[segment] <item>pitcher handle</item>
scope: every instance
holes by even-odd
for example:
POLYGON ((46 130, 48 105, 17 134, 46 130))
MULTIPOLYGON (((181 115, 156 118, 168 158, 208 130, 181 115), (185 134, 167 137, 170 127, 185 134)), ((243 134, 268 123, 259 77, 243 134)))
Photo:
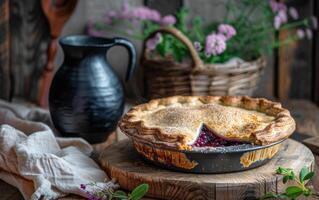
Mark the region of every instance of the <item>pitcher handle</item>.
POLYGON ((136 63, 136 50, 133 44, 128 40, 124 38, 116 37, 117 38, 113 38, 114 42, 114 45, 117 45, 125 47, 127 49, 129 58, 129 63, 126 74, 125 80, 128 81, 131 77, 132 76, 134 71, 135 71, 136 63))

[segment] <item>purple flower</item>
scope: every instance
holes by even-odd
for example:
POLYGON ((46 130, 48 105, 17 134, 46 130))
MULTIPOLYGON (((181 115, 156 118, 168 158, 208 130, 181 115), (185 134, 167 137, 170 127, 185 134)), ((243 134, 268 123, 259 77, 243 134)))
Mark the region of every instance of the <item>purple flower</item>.
POLYGON ((306 29, 306 35, 308 39, 312 39, 313 35, 312 30, 310 29, 306 29))
POLYGON ((202 47, 200 43, 201 42, 195 41, 194 44, 194 46, 197 52, 201 51, 202 47))
POLYGON ((275 0, 270 0, 269 3, 269 4, 271 8, 274 13, 279 12, 281 10, 282 10, 286 11, 287 9, 286 5, 284 3, 278 2, 275 0))
POLYGON ((235 35, 236 35, 236 31, 234 27, 230 25, 226 24, 220 24, 218 27, 218 31, 219 33, 224 35, 226 39, 227 40, 231 38, 235 35))
POLYGON ((129 11, 129 5, 128 0, 124 0, 123 4, 122 5, 121 10, 122 12, 129 11))
POLYGON ((96 37, 103 36, 103 34, 95 29, 94 24, 92 21, 89 21, 86 28, 87 28, 87 33, 92 36, 98 36, 96 37))
POLYGON ((110 17, 116 17, 117 13, 115 11, 111 11, 106 14, 110 17))
POLYGON ((149 19, 155 22, 159 22, 161 18, 161 17, 160 13, 156 10, 154 10, 150 9, 149 19))
POLYGON ((289 13, 292 18, 296 20, 297 19, 299 18, 299 14, 297 10, 293 7, 290 7, 289 9, 289 13))
POLYGON ((277 31, 280 27, 282 22, 280 17, 277 15, 276 17, 275 15, 274 22, 274 27, 277 31))
POLYGON ((269 3, 270 6, 273 12, 277 12, 278 10, 278 3, 274 0, 270 0, 269 3))
POLYGON ((297 31, 297 35, 299 39, 303 39, 305 37, 305 33, 302 29, 298 29, 297 31))
POLYGON ((315 30, 318 29, 318 21, 316 17, 314 16, 312 16, 311 19, 312 25, 315 30))
POLYGON ((281 10, 279 11, 277 17, 278 15, 281 21, 281 24, 286 23, 288 20, 287 12, 285 10, 281 10))
POLYGON ((176 22, 176 18, 172 15, 167 15, 163 17, 161 21, 161 24, 164 25, 174 25, 176 22))
POLYGON ((287 11, 287 7, 284 3, 278 2, 277 1, 278 7, 279 12, 280 10, 287 11))
POLYGON ((156 48, 157 44, 161 42, 162 36, 160 33, 157 33, 154 37, 147 40, 146 44, 146 48, 149 50, 154 50, 156 48))
POLYGON ((114 18, 108 16, 104 16, 103 20, 105 24, 111 25, 113 21, 112 19, 114 18))
POLYGON ((157 22, 159 22, 161 18, 161 16, 159 12, 155 10, 147 8, 148 7, 143 6, 141 7, 139 7, 134 10, 133 11, 132 16, 136 18, 142 20, 149 20, 157 22))
POLYGON ((226 39, 224 35, 220 34, 213 33, 209 35, 206 38, 205 53, 207 57, 211 56, 212 55, 218 55, 224 52, 226 48, 226 39))
POLYGON ((84 190, 86 189, 86 185, 84 184, 80 184, 80 188, 84 190))

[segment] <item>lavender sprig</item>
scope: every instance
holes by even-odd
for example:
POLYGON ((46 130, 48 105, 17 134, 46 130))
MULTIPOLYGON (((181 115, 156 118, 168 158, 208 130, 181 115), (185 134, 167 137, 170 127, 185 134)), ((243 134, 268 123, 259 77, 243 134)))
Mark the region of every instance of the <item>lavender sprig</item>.
POLYGON ((149 188, 149 184, 142 184, 133 189, 131 193, 127 193, 121 190, 114 190, 110 188, 104 188, 100 186, 93 182, 92 183, 86 184, 81 184, 80 187, 86 193, 89 200, 138 200, 142 198, 147 192, 149 188), (87 186, 91 186, 93 189, 93 191, 89 191, 87 187, 87 186))

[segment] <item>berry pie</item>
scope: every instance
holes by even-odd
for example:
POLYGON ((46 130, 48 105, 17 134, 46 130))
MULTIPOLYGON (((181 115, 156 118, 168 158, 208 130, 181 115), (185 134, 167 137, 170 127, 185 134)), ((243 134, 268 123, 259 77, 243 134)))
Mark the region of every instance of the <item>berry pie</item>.
POLYGON ((119 121, 119 126, 121 130, 135 141, 149 144, 150 145, 163 148, 172 148, 182 150, 190 150, 196 148, 213 148, 223 146, 229 146, 249 143, 259 145, 266 145, 289 137, 295 129, 295 122, 288 110, 282 108, 280 104, 261 98, 257 98, 230 96, 174 96, 167 98, 152 100, 148 103, 142 104, 134 107, 119 121))

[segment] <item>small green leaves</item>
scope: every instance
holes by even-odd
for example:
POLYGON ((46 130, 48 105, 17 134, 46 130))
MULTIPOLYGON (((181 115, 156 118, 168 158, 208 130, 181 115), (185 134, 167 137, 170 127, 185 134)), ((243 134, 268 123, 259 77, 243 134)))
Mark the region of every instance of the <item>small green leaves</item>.
POLYGON ((83 184, 81 184, 81 189, 85 190, 87 193, 91 195, 97 199, 110 200, 140 200, 147 192, 149 188, 149 185, 147 184, 142 184, 138 186, 133 190, 131 194, 127 194, 127 193, 121 190, 118 190, 114 191, 113 189, 109 188, 106 189, 97 185, 96 183, 92 182, 93 183, 85 184, 94 187, 94 192, 86 191, 85 189, 85 185, 83 184))
POLYGON ((307 167, 303 167, 300 172, 299 175, 299 179, 301 182, 305 182, 304 181, 305 176, 309 173, 309 171, 307 167))
POLYGON ((309 180, 314 176, 314 172, 310 172, 304 177, 303 181, 309 180))
POLYGON ((288 182, 288 180, 294 180, 296 178, 294 173, 292 169, 282 167, 278 167, 276 171, 276 173, 284 176, 283 178, 283 182, 284 184, 288 182))
POLYGON ((293 200, 302 195, 305 197, 310 197, 315 195, 317 196, 311 189, 306 187, 306 185, 305 181, 310 179, 314 176, 314 172, 309 172, 309 170, 307 167, 303 167, 300 171, 299 173, 299 177, 297 177, 292 169, 282 167, 278 167, 276 170, 277 175, 278 174, 283 175, 283 182, 284 184, 288 182, 288 180, 295 181, 294 186, 290 186, 286 188, 285 192, 281 194, 275 194, 271 192, 266 193, 265 195, 260 198, 261 199, 267 199, 271 198, 282 199, 289 199, 293 200))
POLYGON ((277 199, 285 199, 290 198, 285 194, 275 194, 271 192, 269 192, 267 193, 259 199, 261 200, 273 198, 272 199, 274 198, 277 199))
POLYGON ((124 200, 128 199, 127 195, 124 191, 118 190, 117 191, 113 193, 113 197, 116 198, 123 200, 124 200))
POLYGON ((286 194, 289 198, 293 198, 293 199, 299 196, 303 193, 303 189, 297 186, 289 186, 291 187, 287 187, 286 190, 286 194))
POLYGON ((289 179, 289 177, 288 176, 284 176, 283 179, 283 183, 286 184, 289 179))
POLYGON ((137 186, 132 192, 130 196, 132 200, 138 200, 142 198, 147 192, 149 188, 149 185, 147 184, 142 184, 138 186, 137 186))
POLYGON ((300 172, 299 177, 300 182, 302 183, 307 180, 311 179, 314 175, 314 172, 309 172, 308 168, 304 167, 303 167, 300 172))
POLYGON ((262 200, 272 198, 279 198, 279 195, 275 194, 271 192, 266 193, 265 195, 260 198, 260 200, 262 200))
POLYGON ((279 167, 278 167, 276 171, 277 174, 286 175, 293 176, 294 174, 293 170, 289 168, 279 167))

